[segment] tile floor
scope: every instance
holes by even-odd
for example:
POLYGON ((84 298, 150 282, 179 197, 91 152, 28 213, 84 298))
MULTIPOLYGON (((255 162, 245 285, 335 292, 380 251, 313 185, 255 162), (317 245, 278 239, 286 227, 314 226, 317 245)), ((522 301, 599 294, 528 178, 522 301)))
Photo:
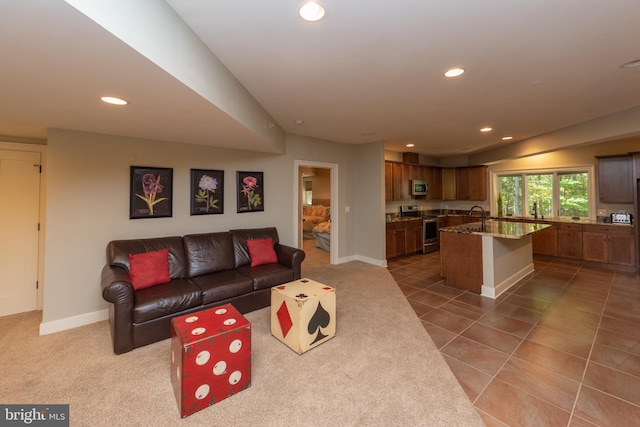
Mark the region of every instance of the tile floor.
POLYGON ((440 275, 439 252, 398 258, 388 261, 389 270, 397 282, 487 426, 640 426, 640 276, 633 273, 605 269, 554 260, 534 259, 535 271, 495 300, 447 286, 440 275))

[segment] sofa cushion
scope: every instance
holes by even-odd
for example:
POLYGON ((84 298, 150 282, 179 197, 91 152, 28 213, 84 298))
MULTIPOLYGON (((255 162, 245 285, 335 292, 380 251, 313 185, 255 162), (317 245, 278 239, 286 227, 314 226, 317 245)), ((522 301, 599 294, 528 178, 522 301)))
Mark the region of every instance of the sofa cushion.
POLYGON ((184 247, 187 263, 187 277, 193 278, 194 277, 225 270, 233 270, 235 267, 235 257, 232 236, 227 232, 218 232, 214 233, 196 234, 183 236, 184 247))
POLYGON ((170 282, 139 290, 135 292, 135 297, 133 313, 133 319, 134 323, 140 323, 168 315, 173 315, 187 309, 202 305, 202 293, 199 287, 187 279, 177 279, 170 282))
POLYGON ((213 303, 245 294, 253 292, 253 282, 251 278, 245 275, 241 274, 234 270, 226 270, 228 271, 217 272, 193 278, 192 280, 202 291, 202 296, 203 304, 213 303))
POLYGON ((251 264, 251 259, 246 242, 247 240, 254 239, 259 239, 272 238, 273 244, 275 247, 279 242, 277 231, 275 227, 265 227, 267 228, 249 229, 241 229, 231 230, 228 232, 232 235, 235 258, 235 268, 238 268, 242 266, 247 266, 251 264))
POLYGON ((253 289, 258 290, 265 289, 295 280, 294 274, 293 270, 280 264, 267 264, 255 267, 245 266, 238 269, 239 272, 250 277, 253 282, 253 289))
POLYGON ((277 263, 278 261, 276 253, 273 246, 272 238, 268 238, 264 239, 250 239, 246 241, 251 260, 251 265, 252 267, 266 264, 277 263))
POLYGON ((131 282, 135 290, 141 289, 170 282, 168 255, 168 249, 161 249, 163 250, 154 251, 138 254, 130 254, 129 257, 131 282))
POLYGON ((168 248, 169 267, 171 279, 184 278, 186 273, 185 267, 186 263, 182 237, 169 237, 142 239, 118 240, 109 242, 107 249, 107 263, 112 266, 120 267, 130 272, 129 255, 159 250, 168 248))

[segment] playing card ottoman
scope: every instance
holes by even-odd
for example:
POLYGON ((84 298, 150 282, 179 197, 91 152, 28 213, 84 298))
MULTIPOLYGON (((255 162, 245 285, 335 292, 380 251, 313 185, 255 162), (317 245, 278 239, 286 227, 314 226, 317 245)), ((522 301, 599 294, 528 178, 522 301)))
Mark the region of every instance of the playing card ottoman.
POLYGON ((203 409, 249 387, 251 383, 251 325, 230 303, 221 306, 173 318, 171 333, 171 378, 181 417, 185 417, 203 409))
POLYGON ((297 353, 301 354, 321 344, 335 336, 336 328, 336 296, 335 289, 309 279, 305 278, 273 287, 271 294, 271 334, 284 343, 297 353))

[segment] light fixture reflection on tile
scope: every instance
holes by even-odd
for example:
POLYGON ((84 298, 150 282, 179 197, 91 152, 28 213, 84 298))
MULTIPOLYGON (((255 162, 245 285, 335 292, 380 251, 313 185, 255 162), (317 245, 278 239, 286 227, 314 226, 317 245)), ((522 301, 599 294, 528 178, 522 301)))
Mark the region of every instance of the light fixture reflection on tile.
POLYGON ((315 22, 320 20, 324 17, 325 13, 325 9, 319 2, 313 1, 309 1, 302 5, 299 10, 299 13, 302 19, 309 22, 315 22))
POLYGON ((505 136, 501 138, 503 139, 501 140, 506 141, 511 140, 514 138, 511 136, 505 136))
POLYGON ((415 146, 416 145, 412 143, 407 143, 409 144, 405 144, 407 145, 405 146, 410 148, 415 146))
POLYGON ((448 70, 444 73, 445 78, 446 77, 450 77, 448 78, 456 77, 462 75, 465 71, 464 69, 460 68, 452 68, 448 70))
POLYGON ((484 133, 492 131, 492 128, 490 127, 484 127, 479 130, 482 132, 486 132, 484 133))
POLYGON ((125 100, 120 98, 115 97, 103 96, 105 97, 101 97, 101 100, 106 103, 108 103, 114 105, 120 105, 118 106, 128 105, 128 101, 125 100))

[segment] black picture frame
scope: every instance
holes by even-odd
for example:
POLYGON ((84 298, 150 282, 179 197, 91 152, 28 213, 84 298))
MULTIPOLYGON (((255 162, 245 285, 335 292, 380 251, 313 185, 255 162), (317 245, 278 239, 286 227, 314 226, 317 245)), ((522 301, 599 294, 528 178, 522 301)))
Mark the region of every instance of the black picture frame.
POLYGON ((173 193, 173 169, 169 168, 130 166, 130 211, 129 215, 130 219, 172 217, 173 193))
POLYGON ((199 215, 224 214, 224 170, 219 170, 191 169, 190 215, 199 215))
POLYGON ((264 181, 263 172, 251 172, 237 171, 237 213, 256 212, 264 211, 264 181))

